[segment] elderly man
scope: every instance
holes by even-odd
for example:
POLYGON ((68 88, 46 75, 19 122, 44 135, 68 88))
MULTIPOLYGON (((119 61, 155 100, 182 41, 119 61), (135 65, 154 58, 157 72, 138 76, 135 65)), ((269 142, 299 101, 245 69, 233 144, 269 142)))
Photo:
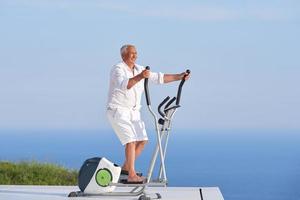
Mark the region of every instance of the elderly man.
POLYGON ((141 153, 148 139, 144 123, 141 119, 140 115, 141 101, 141 97, 144 89, 143 84, 145 78, 149 78, 149 81, 160 84, 181 80, 185 76, 186 81, 190 76, 184 72, 179 74, 167 74, 151 72, 150 70, 146 70, 145 67, 136 64, 137 51, 134 45, 124 45, 121 49, 121 55, 123 62, 121 62, 112 67, 110 75, 110 81, 107 108, 107 116, 112 127, 121 142, 125 147, 125 161, 122 167, 122 174, 128 174, 127 183, 143 183, 145 178, 136 173, 135 168, 135 160, 141 153))

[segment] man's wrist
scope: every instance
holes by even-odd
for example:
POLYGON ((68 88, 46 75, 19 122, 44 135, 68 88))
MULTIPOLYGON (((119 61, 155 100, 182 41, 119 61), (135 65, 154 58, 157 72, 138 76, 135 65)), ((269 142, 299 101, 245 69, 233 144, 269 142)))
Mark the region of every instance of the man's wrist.
POLYGON ((142 73, 141 73, 137 75, 137 81, 139 81, 143 79, 142 73))
POLYGON ((178 80, 181 80, 182 79, 184 75, 181 73, 179 74, 178 75, 178 80))

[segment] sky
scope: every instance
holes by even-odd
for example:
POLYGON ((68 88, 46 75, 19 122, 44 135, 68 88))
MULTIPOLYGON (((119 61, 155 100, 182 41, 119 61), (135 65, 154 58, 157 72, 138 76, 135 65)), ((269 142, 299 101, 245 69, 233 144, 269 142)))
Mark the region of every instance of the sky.
MULTIPOLYGON (((179 129, 247 129, 300 130, 300 53, 300 2, 295 0, 207 1, 155 1, 47 0, 0 0, 0 130, 13 129, 23 130, 40 129, 110 129, 105 113, 110 68, 121 60, 118 49, 124 44, 133 44, 137 47, 138 55, 137 63, 141 65, 149 65, 153 71, 169 73, 179 73, 189 69, 193 72, 191 78, 184 86, 182 96, 181 107, 175 115, 173 126, 179 129)), ((154 110, 163 97, 176 95, 177 83, 162 85, 149 85, 154 110)), ((142 112, 148 127, 153 126, 152 119, 144 105, 142 112)))

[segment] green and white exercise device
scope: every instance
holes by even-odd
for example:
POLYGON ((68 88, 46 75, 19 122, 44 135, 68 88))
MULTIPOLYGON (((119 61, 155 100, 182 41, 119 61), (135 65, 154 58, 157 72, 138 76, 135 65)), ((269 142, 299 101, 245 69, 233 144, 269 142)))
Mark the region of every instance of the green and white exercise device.
MULTIPOLYGON (((147 178, 145 182, 141 184, 130 184, 122 182, 122 180, 127 179, 121 173, 121 167, 115 164, 103 157, 98 157, 87 159, 80 168, 78 179, 78 185, 81 191, 72 192, 67 196, 72 197, 97 196, 139 196, 139 200, 148 200, 153 199, 146 193, 146 187, 151 186, 166 187, 168 182, 167 179, 165 164, 165 159, 167 148, 171 127, 171 123, 175 112, 180 106, 180 102, 182 87, 185 81, 185 76, 181 81, 179 85, 176 97, 171 98, 168 96, 158 105, 158 112, 161 116, 159 119, 153 111, 151 105, 148 87, 148 79, 144 79, 144 87, 147 106, 154 119, 157 139, 157 143, 155 147, 148 171, 147 178), (152 177, 154 167, 159 153, 160 159, 160 166, 158 176, 155 180, 152 177), (129 189, 124 192, 124 189, 120 192, 115 191, 116 187, 125 187, 129 189)), ((160 194, 156 193, 154 198, 158 199, 162 198, 160 194)), ((186 70, 186 73, 190 74, 190 70, 186 70)), ((150 69, 147 65, 146 69, 150 69)))

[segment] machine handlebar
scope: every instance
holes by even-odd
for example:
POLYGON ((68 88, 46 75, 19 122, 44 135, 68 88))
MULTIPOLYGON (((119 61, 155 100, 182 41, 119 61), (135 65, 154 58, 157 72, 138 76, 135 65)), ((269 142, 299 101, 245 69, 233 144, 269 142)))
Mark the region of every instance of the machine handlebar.
MULTIPOLYGON (((149 97, 148 82, 148 78, 145 78, 144 82, 144 86, 146 101, 148 106, 151 105, 150 96, 149 97)), ((150 70, 150 67, 148 66, 146 66, 146 70, 150 70)))
POLYGON ((181 81, 178 88, 177 96, 176 105, 179 105, 181 96, 182 87, 185 82, 185 77, 189 74, 190 74, 191 71, 188 69, 186 71, 187 75, 184 76, 181 81))
POLYGON ((164 108, 165 111, 176 99, 176 97, 173 97, 166 105, 164 108))
MULTIPOLYGON (((184 76, 181 81, 179 85, 177 93, 177 97, 172 98, 166 105, 164 109, 167 109, 176 99, 176 105, 179 105, 181 96, 182 87, 185 82, 185 77, 192 72, 188 69, 189 70, 186 70, 187 75, 184 76)), ((144 82, 144 86, 146 101, 148 106, 151 105, 150 97, 149 93, 148 84, 148 78, 145 78, 144 82)), ((158 109, 158 113, 159 111, 160 115, 164 116, 165 114, 161 111, 161 107, 170 99, 169 95, 167 98, 165 98, 159 106, 158 109)), ((148 66, 146 66, 146 70, 150 70, 150 67, 148 66)))
POLYGON ((171 98, 168 96, 159 104, 158 109, 159 114, 163 117, 165 117, 165 115, 163 111, 162 112, 161 107, 171 98))

